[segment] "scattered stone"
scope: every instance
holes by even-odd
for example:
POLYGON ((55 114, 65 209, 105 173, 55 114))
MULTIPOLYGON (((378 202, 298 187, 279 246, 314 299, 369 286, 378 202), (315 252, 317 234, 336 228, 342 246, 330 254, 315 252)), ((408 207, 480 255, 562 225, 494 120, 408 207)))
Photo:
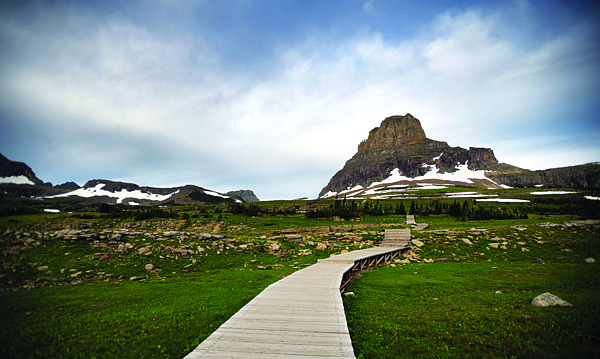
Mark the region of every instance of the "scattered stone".
POLYGON ((417 247, 419 247, 423 246, 424 243, 421 241, 417 239, 413 239, 411 243, 417 247))
POLYGON ((347 292, 343 294, 346 296, 352 296, 356 295, 352 292, 347 292))
POLYGON ((540 306, 544 307, 549 306, 571 306, 573 305, 569 303, 554 295, 550 293, 545 293, 538 296, 532 301, 532 305, 536 306, 540 306))
POLYGON ((316 249, 317 250, 325 250, 327 249, 327 245, 325 243, 321 242, 317 244, 316 249))
POLYGON ((151 249, 147 247, 143 247, 138 249, 138 254, 142 255, 148 255, 152 253, 151 249))
POLYGON ((502 292, 498 290, 498 291, 495 292, 495 294, 502 294, 502 292))
POLYGON ((462 238, 461 240, 465 243, 471 245, 473 244, 470 240, 466 238, 462 238))
POLYGON ((494 248, 498 248, 500 244, 498 243, 489 243, 489 246, 494 248))
POLYGON ((44 271, 48 270, 48 266, 40 266, 36 268, 40 271, 44 271))
POLYGON ((584 260, 588 263, 594 263, 597 261, 593 258, 587 258, 584 260))
POLYGON ((145 267, 145 269, 151 271, 157 268, 152 264, 146 264, 145 267))
POLYGON ((268 268, 264 266, 257 266, 257 269, 260 270, 265 270, 268 268))
POLYGON ((70 276, 74 278, 78 276, 78 275, 82 273, 82 271, 79 271, 75 273, 70 275, 70 276))
POLYGON ((281 246, 277 243, 272 243, 274 244, 271 244, 270 248, 272 249, 270 250, 277 251, 281 249, 281 246))
POLYGON ((131 276, 129 280, 132 281, 140 281, 144 279, 145 279, 145 277, 133 276, 132 278, 131 276))
POLYGON ((538 258, 534 260, 535 263, 544 264, 544 261, 542 259, 538 258))

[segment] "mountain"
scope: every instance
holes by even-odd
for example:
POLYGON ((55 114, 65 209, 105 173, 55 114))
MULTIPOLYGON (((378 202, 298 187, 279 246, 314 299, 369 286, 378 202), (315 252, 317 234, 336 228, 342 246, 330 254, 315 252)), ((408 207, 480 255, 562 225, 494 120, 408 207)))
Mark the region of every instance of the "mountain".
POLYGON ((69 192, 49 197, 47 198, 68 197, 75 196, 88 199, 87 203, 106 203, 136 205, 179 205, 192 204, 223 203, 244 202, 237 196, 223 194, 196 186, 190 185, 169 188, 143 187, 136 184, 99 179, 95 179, 87 182, 83 187, 69 192))
POLYGON ((252 202, 256 202, 260 201, 258 197, 256 196, 252 190, 239 190, 235 191, 231 191, 227 192, 227 195, 231 195, 240 197, 244 202, 248 203, 252 202))
POLYGON ((31 168, 24 163, 10 160, 0 153, 0 183, 5 184, 5 183, 16 184, 40 185, 44 185, 44 182, 37 177, 31 168))
POLYGON ((404 185, 421 182, 436 183, 442 182, 451 184, 485 188, 517 187, 538 185, 592 188, 600 188, 600 163, 536 171, 530 171, 507 164, 498 162, 492 149, 471 147, 467 149, 449 146, 446 142, 434 140, 427 138, 419 120, 410 114, 403 116, 392 116, 385 119, 380 126, 369 131, 368 138, 359 144, 357 153, 337 172, 320 192, 319 197, 327 197, 355 189, 357 190, 395 183, 404 185))

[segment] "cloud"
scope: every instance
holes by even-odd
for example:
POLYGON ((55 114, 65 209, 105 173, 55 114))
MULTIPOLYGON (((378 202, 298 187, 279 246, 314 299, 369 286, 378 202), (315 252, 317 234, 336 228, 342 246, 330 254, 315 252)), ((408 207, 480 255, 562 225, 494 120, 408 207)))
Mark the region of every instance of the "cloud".
MULTIPOLYGON (((9 51, 1 55, 0 104, 3 113, 18 113, 9 128, 45 129, 49 135, 37 135, 44 150, 43 159, 52 163, 37 175, 47 180, 66 181, 65 175, 111 176, 145 185, 177 185, 192 183, 222 191, 252 187, 261 198, 313 197, 355 152, 359 142, 387 116, 409 112, 421 119, 428 137, 449 142, 450 146, 497 146, 495 156, 514 165, 556 164, 557 160, 576 162, 577 153, 586 158, 598 157, 600 151, 586 147, 574 152, 570 141, 559 141, 559 147, 543 139, 553 135, 550 127, 560 128, 575 140, 578 127, 565 125, 570 121, 584 127, 581 119, 566 118, 574 110, 593 109, 598 88, 598 54, 593 26, 582 23, 536 45, 524 43, 505 30, 505 14, 472 9, 441 13, 412 38, 398 38, 385 33, 365 30, 342 37, 323 31, 313 31, 303 41, 281 45, 269 58, 268 72, 229 67, 218 47, 200 31, 164 31, 117 14, 101 15, 68 7, 54 13, 40 12, 35 19, 6 21, 0 26, 1 42, 9 51), (517 145, 534 136, 541 137, 532 147, 517 145), (570 153, 562 157, 543 148, 570 153), (69 162, 69 171, 60 170, 69 162), (516 142, 498 140, 508 138, 516 142)), ((371 0, 362 7, 366 13, 374 10, 371 0)), ((585 136, 587 142, 597 140, 598 132, 585 136)))
POLYGON ((366 13, 371 14, 375 12, 375 7, 373 3, 373 0, 371 0, 363 4, 363 11, 366 13))

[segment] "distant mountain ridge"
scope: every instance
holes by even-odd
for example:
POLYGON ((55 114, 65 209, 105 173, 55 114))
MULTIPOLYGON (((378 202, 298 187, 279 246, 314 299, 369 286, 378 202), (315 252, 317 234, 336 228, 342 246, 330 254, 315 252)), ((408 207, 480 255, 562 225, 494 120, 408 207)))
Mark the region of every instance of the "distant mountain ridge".
POLYGON ((97 203, 106 203, 132 205, 180 205, 193 204, 224 203, 245 202, 237 196, 224 194, 213 191, 194 185, 189 185, 167 188, 141 186, 131 183, 99 179, 95 179, 88 182, 82 187, 73 191, 53 196, 51 198, 76 196, 89 199, 90 202, 97 203))
POLYGON ((319 197, 336 194, 357 187, 365 188, 389 178, 395 173, 397 182, 443 180, 447 182, 455 182, 483 188, 500 188, 504 186, 517 187, 538 185, 591 188, 600 188, 600 164, 591 164, 538 171, 530 171, 507 164, 498 162, 492 149, 472 147, 468 149, 450 146, 445 142, 427 138, 419 120, 409 114, 402 116, 392 116, 385 119, 380 125, 369 132, 368 138, 359 144, 357 153, 335 174, 321 191, 319 197))
POLYGON ((49 198, 68 197, 76 197, 85 198, 87 204, 96 203, 105 203, 139 205, 174 205, 242 202, 259 200, 251 190, 234 191, 228 195, 193 185, 189 185, 167 188, 140 186, 138 184, 101 179, 90 180, 82 187, 73 182, 69 182, 53 187, 49 181, 45 183, 37 177, 31 168, 24 163, 12 161, 0 154, 0 196, 11 197, 45 197, 49 198))

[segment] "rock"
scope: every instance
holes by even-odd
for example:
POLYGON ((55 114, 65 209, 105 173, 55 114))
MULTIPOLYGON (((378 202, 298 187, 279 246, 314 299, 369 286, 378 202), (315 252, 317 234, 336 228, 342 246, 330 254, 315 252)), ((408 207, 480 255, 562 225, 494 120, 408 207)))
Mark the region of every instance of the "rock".
POLYGON ((260 270, 265 270, 268 269, 264 266, 257 266, 257 269, 260 270))
POLYGON ((544 307, 549 306, 571 306, 573 305, 569 303, 554 295, 550 293, 545 293, 538 296, 532 301, 532 305, 536 306, 540 306, 544 307))
POLYGON ((48 270, 48 266, 40 266, 36 268, 38 269, 37 270, 41 271, 45 271, 48 270))
POLYGON ((345 292, 344 295, 347 296, 353 296, 356 295, 352 292, 345 292))
POLYGON ((167 232, 163 232, 163 236, 166 237, 176 237, 183 236, 183 233, 182 233, 178 231, 165 231, 167 232))
POLYGON ((542 259, 538 258, 534 260, 535 263, 544 264, 544 261, 542 259))
POLYGON ((416 246, 416 247, 420 247, 424 245, 425 244, 421 241, 417 239, 413 239, 412 242, 412 244, 416 246))
POLYGON ((146 264, 145 267, 145 269, 151 271, 157 268, 152 264, 146 264))
POLYGON ((502 292, 498 290, 498 291, 495 292, 495 294, 502 294, 502 292))
POLYGON ((259 199, 254 193, 252 190, 239 190, 235 191, 231 191, 227 192, 227 195, 231 195, 240 197, 243 201, 247 203, 251 202, 255 202, 259 201, 259 199))
POLYGON ((152 253, 151 249, 147 247, 143 247, 138 249, 138 254, 142 255, 148 255, 152 253))
POLYGON ((145 277, 135 276, 132 277, 131 276, 129 280, 132 281, 139 281, 145 279, 145 277))
POLYGON ((327 249, 327 245, 325 243, 321 242, 317 244, 316 249, 317 250, 325 250, 327 249))
POLYGON ((462 238, 461 240, 465 243, 471 245, 473 244, 470 240, 466 238, 462 238))
POLYGON ((281 247, 278 243, 274 243, 270 245, 270 249, 273 251, 277 251, 281 249, 281 247))
POLYGON ((489 246, 494 248, 498 248, 500 244, 498 243, 489 243, 489 246))
POLYGON ((590 263, 595 263, 595 259, 593 258, 587 258, 586 257, 585 262, 590 263))

